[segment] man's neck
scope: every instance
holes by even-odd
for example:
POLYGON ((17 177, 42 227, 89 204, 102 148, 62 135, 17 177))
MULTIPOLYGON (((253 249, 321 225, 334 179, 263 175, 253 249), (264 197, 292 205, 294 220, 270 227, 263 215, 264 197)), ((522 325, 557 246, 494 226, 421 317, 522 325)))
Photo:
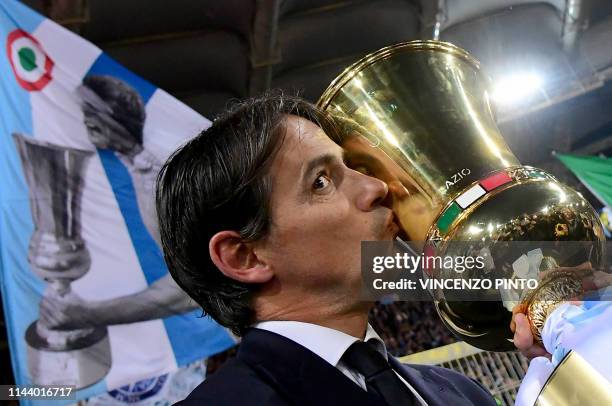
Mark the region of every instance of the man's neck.
POLYGON ((258 322, 275 320, 284 321, 297 321, 310 323, 333 329, 350 335, 360 339, 364 339, 368 321, 368 313, 373 304, 367 303, 358 303, 351 306, 346 306, 339 303, 327 303, 319 301, 315 303, 311 300, 294 300, 289 303, 280 304, 269 301, 264 298, 255 298, 256 319, 258 322))
POLYGON ((365 338, 368 320, 368 312, 364 314, 347 315, 346 317, 335 320, 324 320, 318 323, 319 325, 337 330, 362 340, 365 338))

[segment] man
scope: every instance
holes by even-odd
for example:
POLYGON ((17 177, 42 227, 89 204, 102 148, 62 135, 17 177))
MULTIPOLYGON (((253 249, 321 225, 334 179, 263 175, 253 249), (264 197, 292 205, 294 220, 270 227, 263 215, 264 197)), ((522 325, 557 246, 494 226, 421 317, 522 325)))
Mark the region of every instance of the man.
POLYGON ((473 381, 453 371, 431 366, 402 365, 386 353, 383 343, 366 321, 372 303, 361 302, 360 242, 366 240, 393 240, 399 232, 390 204, 388 184, 346 166, 341 148, 331 140, 341 140, 336 124, 321 111, 299 99, 277 95, 245 101, 214 122, 212 126, 176 152, 161 169, 157 189, 157 208, 161 239, 170 272, 180 286, 214 319, 243 337, 238 355, 195 390, 182 404, 260 404, 443 405, 494 405, 495 401, 487 391, 473 381))

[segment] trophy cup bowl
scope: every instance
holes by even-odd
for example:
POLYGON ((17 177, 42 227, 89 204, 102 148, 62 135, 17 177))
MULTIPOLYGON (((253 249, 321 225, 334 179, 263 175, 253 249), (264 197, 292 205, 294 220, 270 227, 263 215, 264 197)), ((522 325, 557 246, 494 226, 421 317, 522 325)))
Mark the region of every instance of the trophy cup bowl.
MULTIPOLYGON (((86 274, 91 264, 90 256, 81 234, 80 222, 81 198, 84 171, 92 152, 62 147, 41 141, 19 134, 12 134, 18 150, 29 191, 31 210, 35 228, 28 247, 28 260, 34 272, 50 284, 44 295, 50 294, 49 289, 54 289, 60 296, 70 292, 70 283, 86 274)), ((106 327, 97 327, 69 330, 57 330, 50 328, 40 321, 35 321, 26 329, 25 337, 28 347, 28 367, 33 383, 43 385, 74 385, 79 389, 94 384, 107 374, 111 364, 110 346, 106 327)))

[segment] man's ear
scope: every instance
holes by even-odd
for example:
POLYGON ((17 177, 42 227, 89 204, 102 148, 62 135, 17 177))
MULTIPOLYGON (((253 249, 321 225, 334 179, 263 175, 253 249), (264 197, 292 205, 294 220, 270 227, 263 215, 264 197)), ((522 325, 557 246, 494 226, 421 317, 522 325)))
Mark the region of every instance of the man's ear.
POLYGON ((273 277, 273 273, 269 266, 259 258, 254 250, 254 245, 243 242, 238 232, 233 231, 222 231, 217 233, 210 239, 209 246, 209 250, 210 256, 213 262, 224 275, 232 279, 245 283, 264 283, 268 281, 273 277))

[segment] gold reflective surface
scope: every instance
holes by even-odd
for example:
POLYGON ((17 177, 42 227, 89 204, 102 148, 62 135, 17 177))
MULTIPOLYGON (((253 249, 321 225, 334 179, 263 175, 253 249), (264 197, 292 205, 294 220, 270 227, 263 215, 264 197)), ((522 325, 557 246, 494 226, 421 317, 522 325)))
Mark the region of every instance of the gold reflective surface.
MULTIPOLYGON (((450 241, 473 241, 479 249, 497 252, 496 263, 503 263, 503 243, 509 241, 576 241, 595 242, 595 249, 585 249, 579 256, 581 261, 590 261, 595 269, 603 259, 603 229, 594 210, 581 196, 541 170, 522 166, 507 146, 497 127, 489 104, 488 81, 473 58, 463 50, 450 44, 434 41, 413 41, 384 48, 365 57, 348 68, 332 83, 317 104, 337 117, 344 130, 342 144, 350 167, 387 182, 392 206, 403 230, 402 238, 416 243, 418 250, 426 243, 440 255, 466 255, 466 252, 452 252, 450 241)), ((444 290, 432 292, 437 309, 444 323, 460 338, 479 348, 498 351, 514 349, 510 327, 512 298, 503 297, 497 289, 482 292, 490 301, 446 301, 444 290)), ((458 278, 453 271, 433 270, 435 278, 458 278)), ((562 266, 570 265, 562 255, 553 256, 552 261, 562 266)), ((532 320, 540 316, 533 311, 532 320)))
MULTIPOLYGON (((474 251, 486 250, 492 255, 496 272, 510 278, 515 275, 511 264, 518 259, 517 254, 527 254, 537 243, 525 245, 525 249, 518 253, 517 244, 530 241, 540 242, 545 255, 554 257, 554 263, 563 266, 571 266, 590 261, 595 269, 603 263, 604 243, 603 231, 594 210, 579 194, 548 176, 535 177, 497 189, 485 196, 460 214, 446 235, 436 243, 438 255, 471 255, 464 251, 454 251, 455 247, 464 249, 465 245, 453 245, 452 241, 472 242, 474 251), (554 244, 545 242, 564 242, 555 250, 554 244), (560 228, 567 229, 567 233, 559 233, 560 228)), ((520 302, 519 297, 508 297, 507 292, 492 289, 482 292, 484 301, 471 302, 467 301, 449 302, 444 299, 444 292, 435 292, 436 306, 443 321, 457 335, 469 343, 480 348, 494 351, 513 350, 512 333, 509 328, 512 308, 520 302)), ((524 300, 528 301, 528 315, 536 340, 540 335, 543 323, 553 304, 577 296, 563 284, 547 284, 542 280, 537 291, 532 293, 524 300)), ((443 279, 458 277, 454 270, 436 270, 435 277, 443 279)), ((551 270, 544 257, 540 266, 540 272, 551 270)), ((434 226, 429 241, 439 238, 434 226)), ((479 276, 465 273, 460 276, 467 278, 479 276)))
MULTIPOLYGON (((380 157, 385 156, 394 168, 387 172, 397 176, 396 181, 410 191, 415 188, 419 197, 406 200, 398 210, 417 211, 427 210, 430 218, 438 215, 444 206, 468 185, 497 170, 520 165, 506 144, 495 124, 490 108, 485 78, 480 71, 477 62, 464 51, 452 45, 435 41, 414 41, 388 47, 366 57, 345 70, 332 84, 317 103, 341 119, 350 133, 361 136, 369 144, 380 150, 380 157)), ((405 225, 412 233, 408 236, 412 240, 423 240, 431 225, 424 221, 420 229, 412 230, 414 226, 405 225)))
POLYGON ((555 369, 544 386, 537 399, 535 405, 538 406, 573 406, 575 405, 586 406, 612 405, 612 384, 601 374, 596 370, 575 351, 571 351, 561 362, 555 369))

